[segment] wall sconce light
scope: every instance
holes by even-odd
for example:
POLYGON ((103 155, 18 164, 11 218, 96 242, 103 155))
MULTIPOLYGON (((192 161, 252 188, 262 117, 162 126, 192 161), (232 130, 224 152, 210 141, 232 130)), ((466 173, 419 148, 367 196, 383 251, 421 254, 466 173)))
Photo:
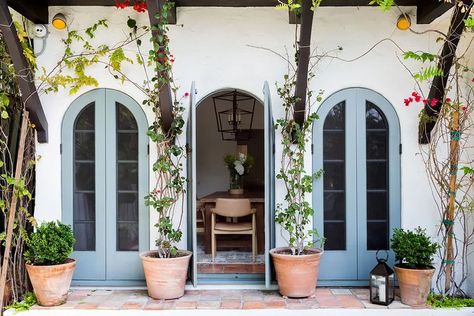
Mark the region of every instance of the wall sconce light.
POLYGON ((67 20, 63 13, 59 13, 55 15, 52 20, 52 25, 55 29, 60 30, 62 30, 66 28, 67 26, 67 20))
POLYGON ((409 16, 406 14, 402 14, 398 17, 396 25, 399 30, 405 30, 409 29, 411 25, 411 21, 409 16))

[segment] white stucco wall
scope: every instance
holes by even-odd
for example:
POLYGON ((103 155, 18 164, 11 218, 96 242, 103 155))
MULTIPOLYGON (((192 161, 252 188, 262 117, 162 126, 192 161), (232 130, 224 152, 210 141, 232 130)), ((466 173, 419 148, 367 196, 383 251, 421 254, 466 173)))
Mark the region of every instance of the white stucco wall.
MULTIPOLYGON (((316 91, 323 88, 326 96, 346 87, 365 87, 380 93, 392 103, 400 119, 403 153, 401 159, 402 196, 401 200, 402 226, 408 228, 419 226, 426 227, 430 235, 435 236, 438 217, 421 160, 417 143, 418 105, 405 107, 402 102, 415 88, 410 75, 397 59, 402 54, 391 41, 395 42, 404 50, 437 51, 436 40, 437 34, 432 32, 421 35, 400 31, 394 27, 398 12, 383 14, 376 8, 320 8, 314 18, 312 42, 318 53, 326 52, 343 59, 353 59, 361 55, 380 40, 389 38, 366 55, 350 63, 327 57, 317 68, 317 76, 311 86, 316 91), (342 51, 336 50, 340 46, 342 51)), ((216 90, 231 87, 247 91, 263 99, 262 90, 264 81, 268 81, 271 90, 274 117, 280 117, 282 113, 274 84, 281 79, 286 70, 286 64, 280 57, 265 50, 253 48, 247 45, 264 47, 285 55, 285 47, 291 52, 294 35, 294 25, 289 25, 287 13, 273 8, 187 8, 178 8, 178 25, 170 26, 171 49, 176 58, 175 67, 175 80, 181 88, 179 94, 189 90, 192 80, 196 82, 198 100, 216 90)), ((83 89, 76 95, 69 95, 67 91, 40 96, 49 124, 49 143, 37 145, 37 151, 41 158, 37 166, 36 215, 39 220, 59 219, 61 215, 61 204, 60 131, 62 118, 69 104, 79 95, 88 89, 83 89)), ((128 31, 125 22, 128 15, 138 19, 139 24, 148 24, 148 14, 138 14, 131 10, 120 11, 112 7, 50 7, 50 17, 59 12, 67 13, 71 29, 84 29, 99 19, 107 19, 110 25, 107 31, 98 31, 95 43, 113 44, 121 40, 128 31)), ((62 53, 63 47, 60 41, 65 37, 65 32, 50 29, 46 50, 37 60, 40 67, 51 68, 62 53)), ((100 87, 120 89, 141 103, 143 96, 138 90, 129 84, 122 85, 111 77, 100 65, 89 71, 100 81, 100 87)), ((430 25, 414 25, 414 30, 421 31, 436 27, 446 32, 450 16, 446 14, 430 25)), ((125 70, 134 78, 139 78, 143 74, 137 66, 126 66, 125 70)), ((277 183, 276 192, 277 202, 282 202, 283 185, 277 183)), ((416 8, 403 8, 410 14, 414 14, 416 8)), ((134 56, 133 47, 127 47, 127 52, 134 56)), ((280 157, 280 146, 276 146, 276 157, 280 157)), ((310 150, 308 152, 308 166, 311 166, 310 150)), ((154 244, 154 233, 150 237, 150 245, 154 244)), ((281 244, 282 240, 277 232, 277 244, 281 244)), ((156 218, 151 211, 151 224, 156 218)), ((185 235, 181 246, 185 247, 186 239, 185 235)), ((145 109, 150 120, 151 116, 149 109, 145 109)), ((280 139, 277 134, 276 141, 278 145, 280 139)), ((154 160, 152 151, 150 161, 154 160)))

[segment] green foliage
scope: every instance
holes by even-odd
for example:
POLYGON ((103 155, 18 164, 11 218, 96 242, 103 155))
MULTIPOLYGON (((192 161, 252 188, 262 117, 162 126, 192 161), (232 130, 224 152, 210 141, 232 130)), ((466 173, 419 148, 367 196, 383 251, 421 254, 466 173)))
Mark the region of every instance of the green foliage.
POLYGON ((6 310, 11 309, 15 309, 15 313, 24 311, 28 311, 32 306, 36 304, 36 297, 34 293, 32 292, 26 292, 23 297, 22 301, 12 303, 12 304, 5 307, 6 310))
POLYGON ((459 309, 465 307, 474 307, 474 298, 444 296, 437 294, 430 294, 428 297, 427 303, 433 307, 436 308, 452 308, 459 309))
POLYGON ((410 268, 425 268, 431 266, 434 256, 439 248, 439 246, 436 242, 432 242, 426 234, 426 230, 422 229, 419 227, 414 230, 394 229, 394 233, 391 241, 392 245, 391 246, 395 254, 396 259, 402 264, 410 268))
MULTIPOLYGON (((276 120, 275 129, 281 133, 282 155, 281 166, 276 178, 285 184, 286 193, 284 198, 285 204, 277 204, 275 221, 288 233, 288 244, 294 255, 302 255, 306 247, 312 247, 314 243, 323 243, 324 239, 314 230, 309 228, 314 211, 311 204, 307 200, 307 196, 312 192, 314 179, 321 176, 322 172, 317 172, 313 174, 308 174, 304 159, 306 151, 310 142, 313 122, 318 118, 317 114, 311 111, 311 107, 313 95, 312 91, 307 91, 305 120, 302 126, 292 119, 296 104, 299 100, 295 95, 296 77, 294 73, 285 75, 283 84, 277 87, 277 92, 281 99, 285 115, 281 118, 276 120)), ((317 103, 321 101, 323 92, 321 90, 315 98, 317 103)), ((313 76, 311 72, 308 77, 308 83, 313 76)))
POLYGON ((423 62, 430 61, 428 62, 432 62, 438 57, 435 55, 430 53, 424 52, 417 53, 417 52, 410 51, 406 51, 405 53, 404 51, 403 57, 405 60, 410 59, 423 62))
POLYGON ((465 25, 465 27, 471 31, 474 31, 474 18, 472 15, 470 16, 464 21, 465 25))
POLYGON ((75 240, 71 227, 58 221, 56 222, 52 221, 43 223, 32 232, 26 241, 27 249, 24 254, 24 257, 27 263, 37 265, 50 265, 63 264, 73 251, 73 247, 75 240))
POLYGON ((378 5, 381 11, 383 12, 387 12, 391 9, 394 4, 394 0, 371 0, 369 4, 370 5, 378 5))
POLYGON ((442 69, 432 65, 424 69, 413 75, 414 79, 418 81, 425 81, 429 79, 431 79, 438 76, 443 76, 444 73, 442 69))

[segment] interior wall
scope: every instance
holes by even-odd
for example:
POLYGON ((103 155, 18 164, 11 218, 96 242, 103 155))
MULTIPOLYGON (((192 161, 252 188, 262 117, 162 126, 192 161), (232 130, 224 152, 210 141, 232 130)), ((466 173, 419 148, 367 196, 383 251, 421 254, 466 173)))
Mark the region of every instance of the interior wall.
MULTIPOLYGON (((196 110, 196 135, 197 149, 196 156, 197 198, 204 196, 217 191, 226 191, 229 187, 229 173, 223 158, 227 153, 235 153, 237 148, 237 141, 223 141, 221 135, 217 130, 217 126, 212 96, 208 96, 198 106, 196 110)), ((257 102, 255 108, 254 119, 252 129, 263 129, 264 120, 263 111, 263 105, 257 102)), ((251 173, 263 173, 263 170, 258 170, 262 163, 258 164, 257 163, 251 173)), ((259 157, 254 157, 254 159, 263 161, 263 156, 259 157)))

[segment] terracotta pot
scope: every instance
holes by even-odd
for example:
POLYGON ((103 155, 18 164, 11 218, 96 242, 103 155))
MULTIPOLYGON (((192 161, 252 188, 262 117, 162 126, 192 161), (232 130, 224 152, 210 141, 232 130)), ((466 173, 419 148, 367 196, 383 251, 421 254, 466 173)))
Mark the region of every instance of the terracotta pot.
POLYGON ((139 254, 143 264, 146 281, 149 296, 154 299, 173 299, 178 298, 184 295, 184 288, 190 259, 192 255, 192 252, 184 250, 180 250, 178 251, 182 256, 174 258, 157 258, 157 251, 149 251, 139 254))
POLYGON ((400 289, 401 303, 415 307, 426 306, 427 298, 431 288, 432 279, 435 269, 431 267, 430 269, 411 269, 398 266, 400 265, 395 265, 395 270, 399 284, 400 289))
POLYGON ((68 258, 65 264, 42 266, 26 264, 26 268, 30 279, 39 305, 44 306, 55 306, 63 304, 66 302, 68 293, 76 265, 76 260, 68 258))
POLYGON ((287 254, 290 250, 286 247, 275 248, 270 251, 275 268, 280 294, 284 296, 297 298, 308 297, 314 294, 317 284, 317 280, 319 272, 320 260, 323 251, 319 249, 308 249, 309 254, 295 256, 287 254))

